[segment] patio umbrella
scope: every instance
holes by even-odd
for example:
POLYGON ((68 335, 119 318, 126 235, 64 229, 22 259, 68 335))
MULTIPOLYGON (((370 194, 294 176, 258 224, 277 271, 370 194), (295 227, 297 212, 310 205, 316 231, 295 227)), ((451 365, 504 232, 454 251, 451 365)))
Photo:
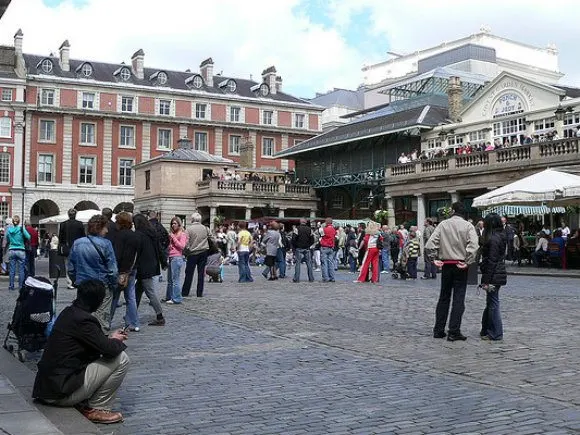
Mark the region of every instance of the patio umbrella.
MULTIPOLYGON (((88 223, 89 219, 93 216, 97 214, 101 214, 101 210, 88 209, 90 210, 84 210, 78 211, 75 218, 83 223, 88 223)), ((41 219, 39 222, 41 224, 59 224, 67 220, 68 220, 68 214, 61 214, 41 219)))
POLYGON ((575 191, 580 192, 580 176, 551 169, 547 169, 543 171, 524 178, 489 192, 474 199, 473 206, 478 208, 505 205, 562 205, 566 203, 579 203, 578 195, 574 197, 565 197, 566 190, 571 193, 575 191))

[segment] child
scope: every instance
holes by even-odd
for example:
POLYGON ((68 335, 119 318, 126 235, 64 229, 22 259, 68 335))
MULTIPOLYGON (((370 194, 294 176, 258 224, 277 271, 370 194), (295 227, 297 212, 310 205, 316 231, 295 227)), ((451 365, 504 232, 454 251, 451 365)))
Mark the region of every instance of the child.
POLYGON ((418 258, 420 254, 420 246, 419 241, 416 237, 416 233, 412 230, 409 234, 409 239, 407 243, 404 248, 404 252, 407 258, 407 269, 410 279, 417 279, 417 264, 418 258))
POLYGON ((221 251, 216 244, 211 244, 205 270, 207 275, 210 277, 209 282, 215 282, 222 283, 223 281, 224 269, 223 265, 224 259, 222 255, 221 251))

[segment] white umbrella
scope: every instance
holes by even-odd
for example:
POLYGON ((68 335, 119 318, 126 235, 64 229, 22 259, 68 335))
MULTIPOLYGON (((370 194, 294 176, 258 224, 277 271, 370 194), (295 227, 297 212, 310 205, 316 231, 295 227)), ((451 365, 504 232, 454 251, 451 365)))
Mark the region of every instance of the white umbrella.
MULTIPOLYGON (((489 192, 474 199, 473 204, 474 207, 487 207, 508 204, 517 204, 540 205, 544 203, 555 203, 561 204, 566 201, 564 197, 566 189, 572 193, 572 189, 577 189, 580 193, 580 176, 549 169, 543 171, 524 178, 489 192)), ((569 203, 571 198, 567 198, 569 203)))
MULTIPOLYGON (((84 223, 87 223, 91 217, 97 214, 101 214, 101 210, 88 209, 90 210, 84 210, 78 211, 76 215, 76 219, 84 223)), ((59 224, 69 219, 67 214, 61 214, 41 219, 39 222, 41 224, 59 224)))

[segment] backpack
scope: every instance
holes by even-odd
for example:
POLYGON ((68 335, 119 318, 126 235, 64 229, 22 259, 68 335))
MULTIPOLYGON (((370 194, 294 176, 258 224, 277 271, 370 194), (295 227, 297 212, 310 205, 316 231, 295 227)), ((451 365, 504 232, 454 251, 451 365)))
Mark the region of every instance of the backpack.
POLYGON ((396 233, 392 233, 391 235, 390 248, 393 249, 399 249, 399 235, 396 233))

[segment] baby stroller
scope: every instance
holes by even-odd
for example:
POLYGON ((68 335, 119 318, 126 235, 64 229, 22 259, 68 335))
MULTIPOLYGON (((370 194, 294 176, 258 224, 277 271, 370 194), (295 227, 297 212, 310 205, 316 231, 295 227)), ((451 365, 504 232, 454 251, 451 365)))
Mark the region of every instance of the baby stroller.
POLYGON ((402 261, 400 261, 396 263, 392 273, 392 277, 393 279, 397 279, 406 280, 409 276, 409 275, 407 271, 407 266, 405 261, 405 263, 402 261))
POLYGON ((15 347, 10 341, 16 341, 16 353, 20 361, 24 363, 25 357, 24 351, 35 352, 43 349, 47 341, 48 329, 52 324, 55 314, 58 277, 52 285, 49 280, 43 277, 28 277, 20 291, 13 314, 12 321, 8 325, 8 332, 4 341, 3 347, 13 354, 15 347))

